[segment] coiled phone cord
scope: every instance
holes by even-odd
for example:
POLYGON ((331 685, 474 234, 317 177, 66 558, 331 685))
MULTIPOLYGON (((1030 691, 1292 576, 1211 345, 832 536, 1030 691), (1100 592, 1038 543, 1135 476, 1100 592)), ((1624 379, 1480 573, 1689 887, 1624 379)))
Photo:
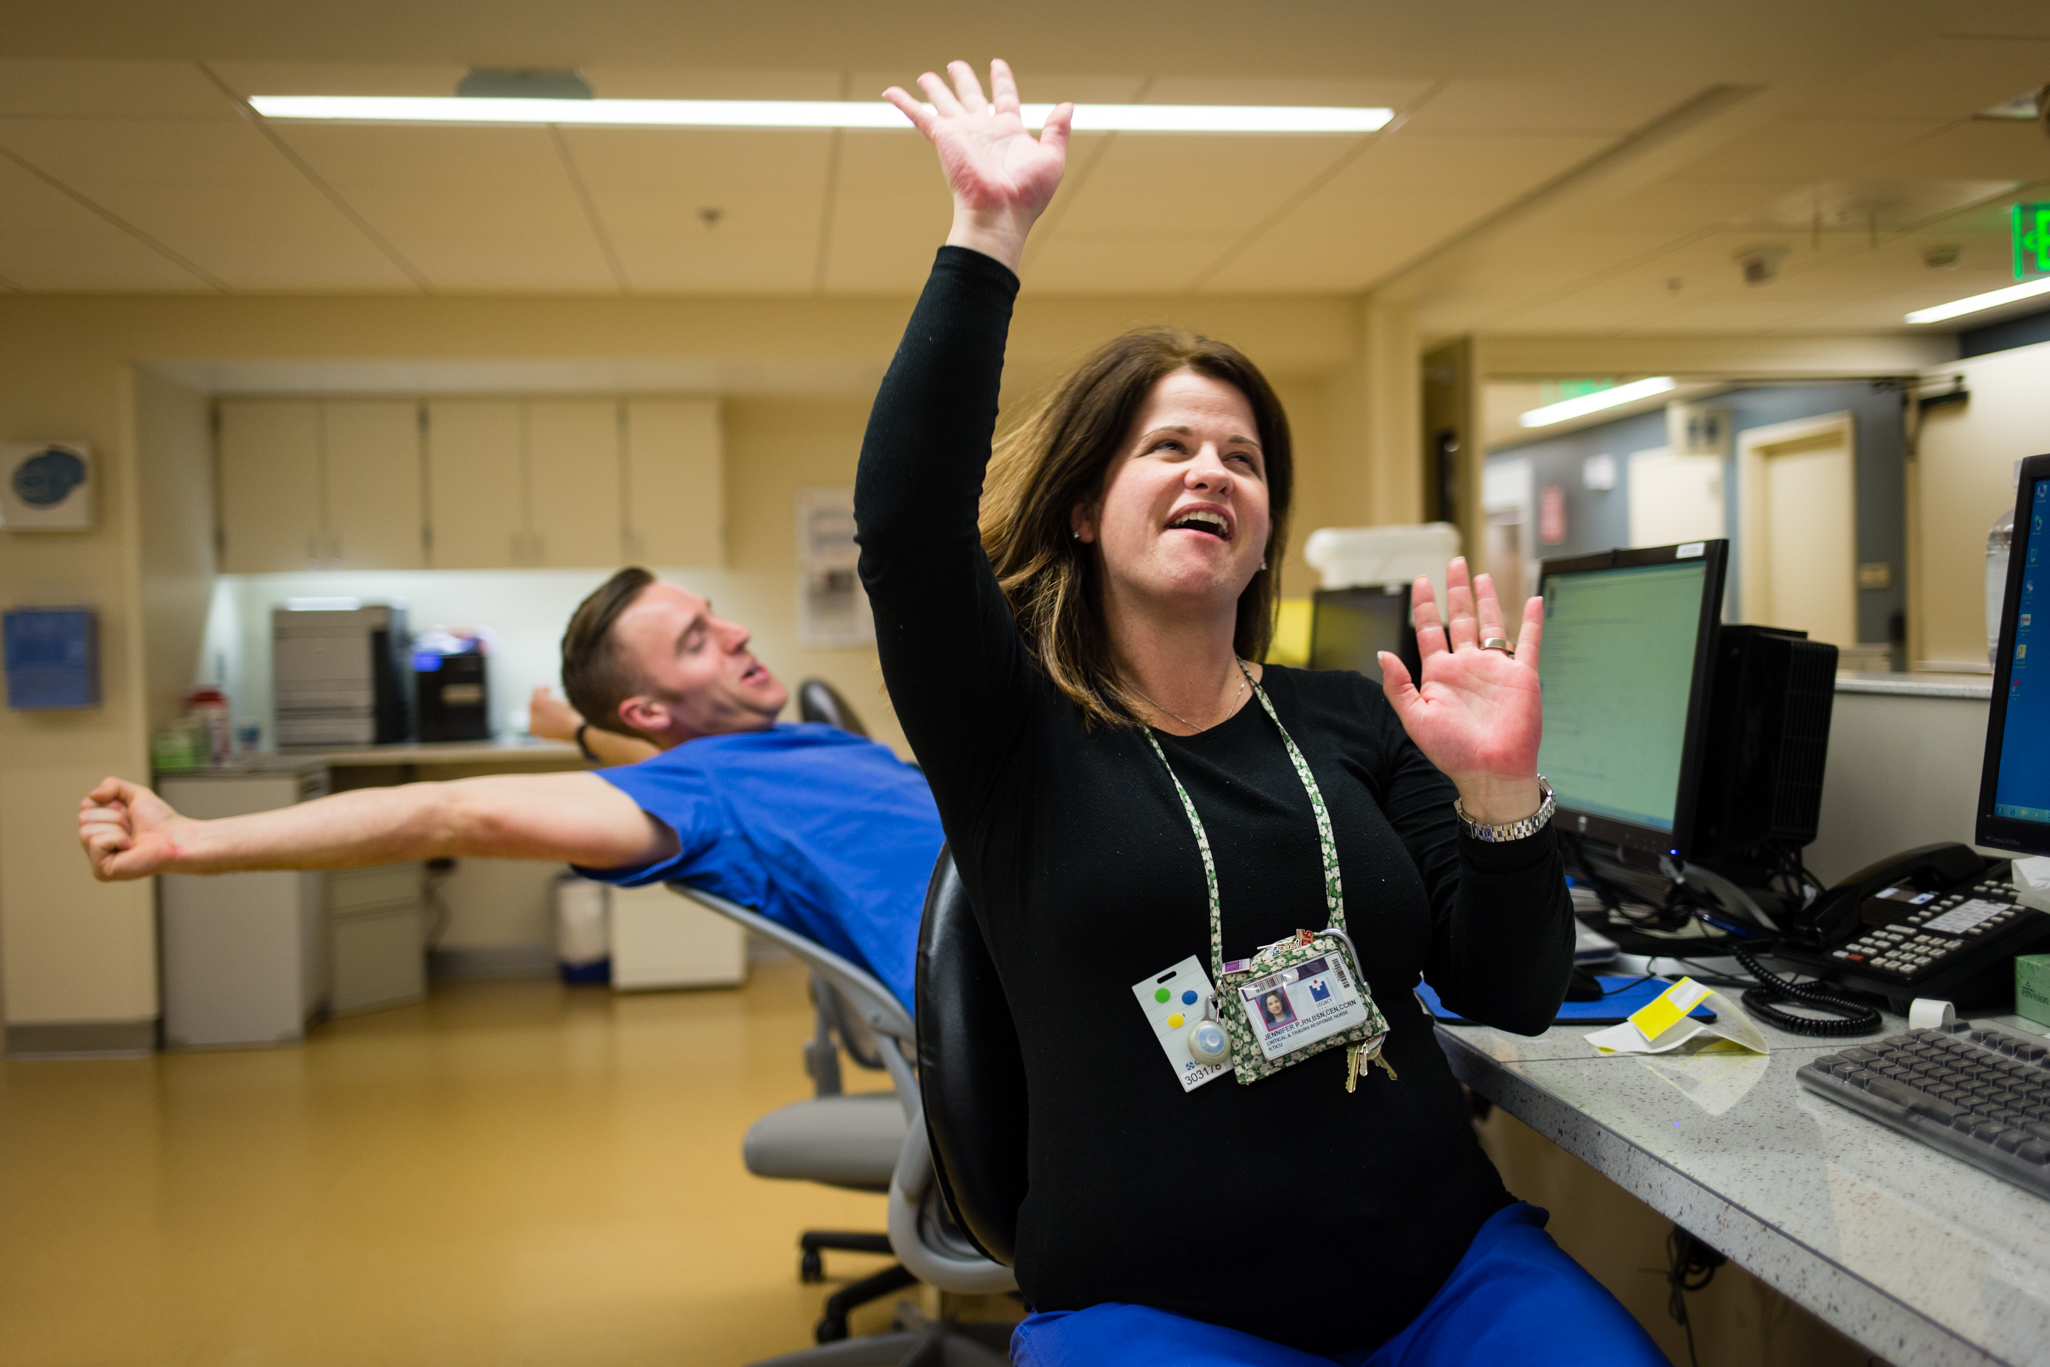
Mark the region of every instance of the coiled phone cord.
POLYGON ((1750 950, 1742 945, 1731 945, 1730 952, 1759 985, 1742 991, 1742 1004, 1758 1016, 1791 1033, 1821 1037, 1847 1037, 1873 1033, 1883 1029, 1884 1021, 1879 1011, 1841 995, 1819 983, 1801 985, 1767 970, 1750 950), (1827 1012, 1843 1019, 1819 1019, 1786 1011, 1776 1004, 1785 1000, 1827 1012))

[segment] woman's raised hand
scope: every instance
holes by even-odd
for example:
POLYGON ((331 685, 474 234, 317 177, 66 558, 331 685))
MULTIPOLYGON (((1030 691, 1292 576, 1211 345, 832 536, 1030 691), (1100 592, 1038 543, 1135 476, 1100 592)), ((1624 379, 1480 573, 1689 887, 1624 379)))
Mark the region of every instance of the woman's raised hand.
POLYGON ((1050 201, 1062 178, 1073 106, 1064 102, 1052 111, 1037 139, 1025 126, 1015 77, 1004 60, 991 62, 992 98, 985 95, 973 68, 961 60, 947 64, 952 88, 935 73, 922 73, 918 82, 933 104, 929 109, 897 86, 885 91, 883 96, 907 116, 937 149, 955 204, 954 224, 947 243, 980 251, 1017 270, 1028 231, 1050 201))
POLYGON ((1514 653, 1480 647, 1483 641, 1506 637, 1503 616, 1490 576, 1483 574, 1470 586, 1466 560, 1455 557, 1447 571, 1448 620, 1442 622, 1429 579, 1419 577, 1412 592, 1421 663, 1421 682, 1413 681, 1406 667, 1391 653, 1379 654, 1385 693, 1412 740, 1458 786, 1466 813, 1480 824, 1505 824, 1533 814, 1541 804, 1535 765, 1542 731, 1542 703, 1538 672, 1542 625, 1542 599, 1527 600, 1514 653))

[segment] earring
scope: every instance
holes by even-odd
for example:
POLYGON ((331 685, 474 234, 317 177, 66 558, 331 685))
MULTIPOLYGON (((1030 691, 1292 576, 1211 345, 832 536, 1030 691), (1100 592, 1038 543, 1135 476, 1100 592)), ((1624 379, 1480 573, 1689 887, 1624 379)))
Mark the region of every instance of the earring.
POLYGON ((1265 572, 1268 568, 1268 562, 1264 557, 1260 564, 1260 569, 1265 572))
POLYGON ((1081 539, 1079 530, 1071 530, 1071 538, 1078 541, 1081 539))

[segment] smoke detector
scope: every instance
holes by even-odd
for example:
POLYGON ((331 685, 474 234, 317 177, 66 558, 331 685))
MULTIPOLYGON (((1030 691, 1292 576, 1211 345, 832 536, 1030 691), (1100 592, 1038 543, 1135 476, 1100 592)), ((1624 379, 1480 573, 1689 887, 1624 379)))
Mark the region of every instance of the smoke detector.
POLYGON ((1770 282, 1778 276, 1780 263, 1789 252, 1784 245, 1774 243, 1747 246, 1732 255, 1739 267, 1744 281, 1748 286, 1759 286, 1770 282))
POLYGON ((1929 244, 1922 249, 1921 257, 1925 266, 1933 270, 1953 270, 1961 263, 1963 248, 1958 244, 1929 244))

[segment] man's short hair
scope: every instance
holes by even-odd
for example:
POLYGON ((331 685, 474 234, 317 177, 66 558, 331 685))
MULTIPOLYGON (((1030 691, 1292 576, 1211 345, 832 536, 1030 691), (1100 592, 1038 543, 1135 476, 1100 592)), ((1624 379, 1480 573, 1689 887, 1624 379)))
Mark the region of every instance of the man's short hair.
POLYGON ((591 726, 625 736, 641 738, 619 715, 620 703, 647 690, 647 681, 638 664, 622 649, 612 629, 617 619, 656 577, 648 570, 637 566, 622 569, 580 603, 562 638, 562 681, 568 701, 591 726))

